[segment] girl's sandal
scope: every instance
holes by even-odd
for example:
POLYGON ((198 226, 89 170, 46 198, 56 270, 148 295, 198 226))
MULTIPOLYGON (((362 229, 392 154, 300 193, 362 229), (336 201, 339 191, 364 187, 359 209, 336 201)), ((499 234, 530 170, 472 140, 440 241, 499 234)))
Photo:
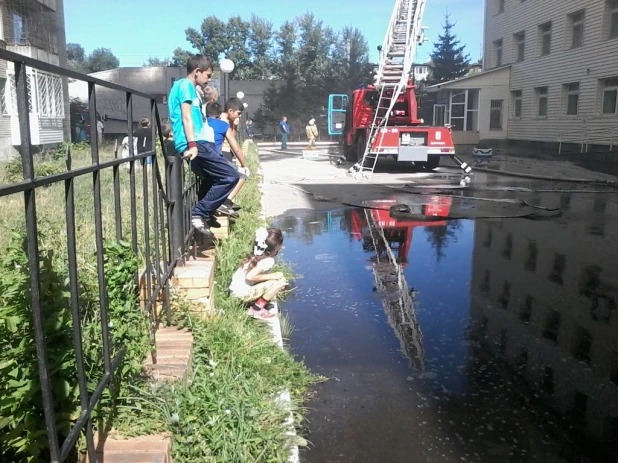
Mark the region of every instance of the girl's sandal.
POLYGON ((263 309, 259 310, 259 311, 252 308, 250 308, 247 313, 250 316, 256 319, 266 320, 269 319, 276 317, 276 314, 272 314, 267 311, 269 310, 263 309))

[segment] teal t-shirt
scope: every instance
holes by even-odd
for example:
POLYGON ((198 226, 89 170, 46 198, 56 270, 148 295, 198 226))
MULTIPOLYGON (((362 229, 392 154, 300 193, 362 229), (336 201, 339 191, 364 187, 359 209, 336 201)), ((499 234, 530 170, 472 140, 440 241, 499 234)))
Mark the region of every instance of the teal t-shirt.
POLYGON ((214 133, 212 129, 205 120, 201 110, 201 101, 196 91, 195 85, 186 77, 175 82, 170 92, 168 99, 168 103, 169 115, 173 133, 176 150, 182 154, 188 149, 188 142, 185 133, 182 121, 182 104, 187 102, 191 103, 194 134, 194 141, 198 141, 214 142, 214 133))

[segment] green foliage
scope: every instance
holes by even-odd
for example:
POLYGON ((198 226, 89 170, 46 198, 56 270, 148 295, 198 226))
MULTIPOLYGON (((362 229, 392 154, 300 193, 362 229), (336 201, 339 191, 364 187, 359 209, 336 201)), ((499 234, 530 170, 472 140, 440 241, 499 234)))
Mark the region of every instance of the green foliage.
MULTIPOLYGON (((307 13, 291 20, 284 22, 278 30, 273 30, 273 24, 267 19, 254 15, 247 21, 239 16, 230 17, 226 23, 214 15, 203 19, 200 30, 189 28, 185 31, 187 40, 195 52, 201 53, 217 62, 222 55, 231 59, 237 64, 230 78, 237 80, 258 79, 276 82, 265 96, 265 107, 258 110, 254 115, 256 126, 263 130, 272 131, 278 124, 282 116, 286 115, 294 128, 303 127, 312 116, 318 119, 326 114, 324 109, 329 93, 350 93, 361 85, 370 83, 372 79, 372 68, 369 62, 369 47, 361 31, 352 27, 345 27, 339 32, 334 31, 311 13, 307 13)), ((189 53, 178 48, 174 53, 175 64, 184 66, 189 53)))
POLYGON ((450 81, 464 76, 468 73, 470 63, 469 54, 465 54, 465 46, 460 46, 460 41, 453 32, 455 23, 450 22, 450 15, 447 13, 445 17, 445 22, 443 26, 443 32, 434 46, 434 50, 431 56, 430 67, 430 72, 427 84, 432 85, 450 81))
MULTIPOLYGON (((43 412, 31 302, 30 277, 31 273, 22 233, 13 233, 13 238, 0 263, 0 374, 3 380, 0 384, 0 454, 10 461, 38 462, 46 459, 48 443, 43 412)), ((115 381, 93 416, 111 423, 119 392, 141 374, 143 360, 150 347, 147 316, 138 306, 138 293, 134 280, 138 262, 129 244, 122 242, 108 242, 104 248, 111 351, 114 356, 124 345, 129 346, 115 377, 115 381)), ((68 434, 80 411, 75 354, 72 338, 73 321, 71 315, 67 274, 60 270, 55 260, 66 258, 56 256, 50 250, 40 250, 41 302, 52 393, 60 442, 68 434)), ((91 393, 102 374, 102 333, 95 275, 86 270, 80 274, 80 306, 83 312, 81 320, 86 373, 91 393)))
MULTIPOLYGON (((23 235, 13 232, 13 238, 0 263, 0 378, 0 451, 12 461, 39 462, 45 453, 47 445, 40 383, 37 366, 37 354, 34 338, 34 324, 31 305, 30 270, 23 235)), ((66 436, 77 413, 79 403, 78 398, 74 350, 72 344, 72 326, 68 292, 65 277, 53 269, 53 251, 41 251, 39 256, 43 318, 49 369, 59 436, 66 436)))
MULTIPOLYGON (((239 202, 243 207, 243 213, 236 223, 233 235, 217 244, 216 301, 217 313, 206 319, 192 316, 190 303, 182 300, 177 301, 176 322, 189 327, 194 337, 192 374, 187 383, 179 382, 154 390, 146 384, 133 388, 120 410, 122 419, 117 428, 124 434, 140 431, 167 431, 173 433, 174 441, 173 460, 181 463, 198 462, 217 463, 240 462, 283 462, 288 461, 290 446, 306 444, 302 438, 287 436, 285 421, 289 414, 276 399, 283 390, 289 390, 293 395, 296 423, 301 422, 300 403, 305 396, 309 386, 318 379, 310 374, 303 364, 295 361, 289 353, 273 344, 271 335, 265 324, 248 318, 242 305, 227 294, 226 287, 239 263, 251 247, 256 227, 264 225, 259 217, 261 206, 258 185, 260 179, 253 175, 240 193, 239 202)), ((257 172, 257 153, 254 144, 249 144, 248 162, 252 172, 257 172)))
MULTIPOLYGON (((35 177, 44 177, 60 173, 65 170, 63 166, 55 161, 54 157, 58 156, 57 152, 53 150, 41 156, 42 160, 40 161, 37 159, 34 164, 35 177)), ((20 156, 17 156, 3 165, 4 178, 7 183, 17 183, 23 181, 23 170, 22 161, 20 156)))
POLYGON ((74 43, 67 44, 68 60, 69 67, 75 71, 87 74, 107 70, 119 68, 120 63, 118 59, 109 48, 99 48, 94 50, 87 56, 84 49, 81 45, 74 43))

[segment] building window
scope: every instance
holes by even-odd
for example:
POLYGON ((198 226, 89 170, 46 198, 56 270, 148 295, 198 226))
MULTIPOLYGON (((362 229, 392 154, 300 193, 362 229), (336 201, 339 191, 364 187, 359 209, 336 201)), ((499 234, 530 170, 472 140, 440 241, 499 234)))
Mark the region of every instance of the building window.
POLYGON ((20 45, 24 45, 27 43, 26 32, 26 26, 25 19, 20 15, 16 13, 12 13, 13 37, 13 43, 20 45))
POLYGON ((512 92, 513 106, 513 116, 516 118, 521 118, 522 116, 522 111, 523 103, 522 92, 521 90, 517 90, 512 92))
POLYGON ((552 341, 557 342, 561 321, 561 315, 558 311, 553 310, 546 319, 545 328, 543 333, 543 337, 552 341))
POLYGON ((7 78, 0 78, 0 114, 5 115, 9 115, 9 109, 10 99, 8 96, 10 93, 10 87, 7 86, 8 82, 7 78))
POLYGON ((503 100, 491 100, 490 119, 490 130, 503 130, 502 122, 503 100))
POLYGON ((602 114, 618 114, 618 76, 613 78, 605 79, 601 81, 602 97, 602 114))
POLYGON ((552 26, 551 21, 543 24, 538 27, 538 40, 539 56, 545 56, 551 53, 552 26))
POLYGON ((577 48, 583 46, 584 42, 584 23, 585 15, 583 10, 578 12, 571 14, 567 16, 567 46, 571 48, 577 48))
POLYGON ((532 272, 535 272, 537 267, 538 249, 536 242, 529 242, 528 247, 526 259, 524 266, 525 269, 532 272))
POLYGON ((523 322, 527 324, 529 323, 532 317, 532 313, 534 301, 534 297, 527 295, 524 302, 519 314, 519 319, 523 322))
POLYGON ((537 101, 537 117, 547 117, 548 109, 548 87, 539 87, 535 88, 535 92, 537 101))
POLYGON ((504 40, 500 39, 493 42, 494 50, 495 63, 495 67, 499 67, 502 66, 503 62, 503 41, 504 40))
POLYGON ((522 62, 525 58, 525 32, 521 32, 513 35, 513 39, 515 51, 514 52, 517 62, 522 62))
POLYGON ((505 0, 495 0, 496 2, 497 14, 501 14, 504 13, 505 9, 505 0))
POLYGON ((578 116, 578 110, 580 90, 580 82, 576 82, 563 85, 564 91, 566 108, 565 109, 566 115, 571 116, 578 116))
POLYGON ((606 7, 607 35, 609 39, 618 38, 618 0, 611 0, 606 2, 606 7))

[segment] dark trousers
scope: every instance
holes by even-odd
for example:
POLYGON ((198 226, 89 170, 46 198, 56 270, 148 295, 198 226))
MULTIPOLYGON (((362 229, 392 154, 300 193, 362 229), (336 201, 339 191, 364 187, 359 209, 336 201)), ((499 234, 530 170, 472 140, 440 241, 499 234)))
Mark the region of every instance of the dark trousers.
POLYGON ((191 168, 194 173, 200 177, 200 185, 198 191, 198 201, 192 211, 192 215, 205 218, 209 218, 223 203, 239 181, 239 172, 224 158, 217 152, 214 144, 207 142, 198 142, 198 155, 195 159, 191 161, 191 168))
POLYGON ((281 136, 281 149, 285 149, 287 148, 287 144, 288 134, 286 133, 282 133, 281 136))

